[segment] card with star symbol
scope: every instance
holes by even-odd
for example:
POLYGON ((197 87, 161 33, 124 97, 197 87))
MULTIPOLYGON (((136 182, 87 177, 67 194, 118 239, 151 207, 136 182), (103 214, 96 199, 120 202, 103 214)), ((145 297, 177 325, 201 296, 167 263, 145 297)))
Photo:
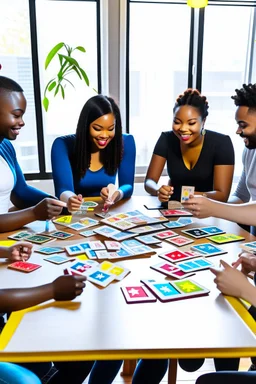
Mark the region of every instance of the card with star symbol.
POLYGON ((138 303, 155 302, 157 301, 156 297, 144 286, 128 286, 124 287, 120 287, 125 299, 128 304, 134 303, 138 303))
POLYGON ((190 279, 184 279, 179 281, 171 281, 169 282, 165 280, 161 282, 162 281, 148 280, 141 280, 147 287, 160 301, 164 302, 168 302, 170 301, 183 299, 191 297, 202 296, 207 295, 210 291, 206 288, 202 286, 190 279))
POLYGON ((115 280, 116 276, 116 275, 108 273, 108 272, 100 270, 95 270, 93 271, 87 275, 87 280, 93 283, 102 287, 105 287, 115 280))

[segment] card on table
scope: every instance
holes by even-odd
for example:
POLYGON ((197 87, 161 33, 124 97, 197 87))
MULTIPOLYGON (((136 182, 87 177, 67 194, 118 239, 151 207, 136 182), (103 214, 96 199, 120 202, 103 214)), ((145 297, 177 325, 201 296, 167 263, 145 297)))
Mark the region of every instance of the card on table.
POLYGON ((90 237, 95 235, 95 232, 92 230, 85 230, 87 231, 80 232, 80 236, 81 235, 85 237, 90 237))
POLYGON ((102 212, 98 213, 94 213, 94 215, 103 219, 110 217, 111 217, 111 214, 107 212, 102 212))
POLYGON ((132 229, 129 231, 135 234, 144 234, 148 233, 153 232, 164 229, 164 225, 162 224, 153 224, 149 225, 143 226, 136 228, 132 229))
POLYGON ((168 238, 164 241, 167 241, 175 245, 181 247, 179 246, 183 246, 191 243, 195 240, 188 239, 187 237, 183 236, 179 235, 181 236, 171 237, 173 238, 168 238))
POLYGON ((193 223, 193 220, 190 218, 182 217, 178 219, 178 222, 185 225, 188 225, 193 223))
POLYGON ((110 236, 113 240, 120 241, 131 238, 132 237, 136 236, 136 233, 134 233, 130 231, 124 231, 122 232, 120 231, 110 236))
POLYGON ((99 223, 99 221, 91 218, 89 217, 85 217, 79 220, 79 222, 85 226, 87 228, 98 225, 99 223))
POLYGON ((115 280, 121 281, 122 279, 130 273, 130 270, 127 268, 125 268, 117 264, 114 264, 108 261, 105 261, 100 264, 99 263, 98 269, 104 271, 106 271, 111 274, 115 275, 115 280))
POLYGON ((256 241, 251 241, 253 242, 244 243, 240 245, 241 248, 248 252, 252 253, 256 253, 256 241))
POLYGON ((137 303, 156 302, 157 300, 155 296, 144 286, 128 286, 124 287, 120 287, 121 290, 125 299, 128 304, 137 303))
POLYGON ((55 223, 60 225, 67 226, 70 224, 71 224, 72 219, 72 215, 68 215, 66 216, 62 216, 52 221, 55 223))
POLYGON ((109 257, 109 252, 106 250, 96 250, 95 252, 98 259, 108 259, 109 257))
POLYGON ((8 265, 8 268, 28 273, 34 271, 39 268, 41 267, 41 265, 28 262, 27 262, 18 261, 8 265))
POLYGON ((68 268, 67 268, 70 274, 86 276, 89 270, 90 272, 93 270, 97 267, 98 263, 97 261, 91 260, 87 260, 83 261, 77 261, 68 268))
POLYGON ((62 247, 42 247, 38 249, 35 249, 35 252, 44 254, 49 255, 57 253, 61 253, 65 251, 64 250, 62 247))
POLYGON ((138 236, 134 239, 136 239, 143 243, 148 245, 151 244, 157 244, 161 243, 161 240, 157 239, 151 235, 140 235, 142 236, 138 236))
POLYGON ((38 244, 42 244, 49 241, 52 241, 52 238, 48 236, 40 235, 31 235, 27 237, 26 236, 25 240, 30 242, 38 244))
POLYGON ((168 276, 174 277, 180 279, 193 275, 195 273, 186 273, 179 268, 174 264, 167 262, 163 262, 156 264, 149 267, 164 274, 168 276))
POLYGON ((186 225, 184 224, 178 220, 179 221, 169 221, 169 222, 164 224, 165 227, 168 228, 176 228, 183 227, 186 225))
POLYGON ((182 186, 181 193, 181 203, 186 201, 188 200, 190 195, 194 195, 195 187, 193 186, 182 186))
POLYGON ((91 260, 96 260, 97 258, 96 252, 95 251, 90 249, 86 249, 85 252, 86 256, 91 260))
POLYGON ((160 210, 160 212, 161 212, 163 216, 167 217, 171 217, 188 216, 192 216, 192 213, 189 212, 185 210, 178 210, 170 209, 166 209, 164 210, 160 210))
MULTIPOLYGON (((98 241, 89 241, 88 243, 91 249, 94 250, 105 250, 105 246, 101 241, 97 240, 98 241)), ((79 245, 83 246, 82 244, 79 245)))
POLYGON ((95 270, 90 273, 87 274, 87 280, 98 285, 102 287, 106 287, 108 285, 113 281, 114 281, 116 276, 114 274, 110 274, 110 273, 97 270, 95 270))
POLYGON ((167 281, 160 282, 149 280, 141 280, 160 301, 165 302, 176 300, 183 299, 191 297, 207 295, 210 291, 206 288, 202 286, 190 279, 184 279, 179 281, 165 282, 167 281))
POLYGON ((55 264, 61 264, 67 262, 73 261, 75 260, 68 258, 70 257, 59 255, 52 255, 43 259, 50 262, 51 262, 55 264))
POLYGON ((164 231, 158 232, 153 235, 153 236, 158 238, 161 239, 165 239, 171 237, 177 236, 179 234, 171 230, 166 230, 164 231))
POLYGON ((214 266, 214 264, 210 262, 210 261, 203 258, 197 258, 199 259, 187 260, 189 261, 178 262, 176 265, 183 271, 187 273, 188 272, 195 272, 201 270, 207 269, 214 266))
POLYGON ((164 259, 170 262, 177 263, 175 262, 182 261, 196 257, 192 254, 186 253, 181 251, 177 249, 178 250, 175 250, 167 252, 160 254, 159 253, 159 257, 164 259))
POLYGON ((201 238, 209 236, 209 233, 205 231, 200 228, 193 228, 189 229, 181 230, 181 232, 194 238, 201 238))
POLYGON ((130 239, 122 241, 122 245, 124 245, 124 246, 129 248, 130 249, 137 248, 135 247, 140 247, 141 245, 141 244, 138 240, 134 239, 130 239))
POLYGON ((214 256, 224 254, 228 252, 210 243, 202 243, 204 244, 200 244, 192 246, 191 249, 198 252, 202 253, 204 257, 214 256))
POLYGON ((104 225, 100 227, 95 229, 94 230, 95 233, 102 235, 106 237, 109 237, 114 235, 120 232, 116 229, 112 227, 106 226, 108 225, 104 225))
POLYGON ((69 238, 73 236, 74 236, 74 235, 67 232, 61 231, 56 231, 54 232, 49 234, 49 236, 53 237, 54 238, 61 239, 59 240, 64 240, 69 238))
POLYGON ((215 226, 210 226, 206 227, 203 227, 200 229, 206 232, 210 235, 216 235, 225 233, 226 232, 221 229, 215 226))
POLYGON ((25 240, 27 237, 31 236, 31 233, 30 233, 26 231, 22 231, 18 232, 15 232, 17 233, 8 236, 9 239, 18 240, 25 240))
MULTIPOLYGON (((133 253, 133 255, 138 255, 150 253, 155 252, 150 246, 141 244, 137 246, 133 245, 132 247, 127 246, 127 242, 125 245, 123 241, 122 244, 122 248, 130 253, 133 253)), ((117 252, 119 252, 118 250, 117 252)))
POLYGON ((245 238, 244 237, 232 234, 224 234, 220 235, 216 235, 208 237, 206 238, 218 244, 222 244, 239 241, 245 240, 245 238))
POLYGON ((85 251, 88 247, 90 250, 90 247, 88 243, 84 243, 82 247, 80 243, 78 244, 74 244, 70 246, 66 246, 65 249, 67 253, 71 256, 73 256, 85 253, 85 251), (88 245, 86 246, 85 244, 86 244, 88 245))
POLYGON ((107 241, 104 241, 105 245, 108 250, 116 250, 120 249, 121 245, 119 242, 112 240, 113 241, 109 240, 105 240, 107 241))
POLYGON ((69 225, 68 224, 68 228, 70 228, 76 231, 80 231, 83 230, 87 228, 88 227, 79 222, 74 222, 76 223, 73 223, 69 225))

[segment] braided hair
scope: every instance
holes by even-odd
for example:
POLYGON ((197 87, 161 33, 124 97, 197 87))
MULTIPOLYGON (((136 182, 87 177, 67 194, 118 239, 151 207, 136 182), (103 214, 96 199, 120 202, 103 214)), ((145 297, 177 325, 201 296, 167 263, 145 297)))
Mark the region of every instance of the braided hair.
POLYGON ((97 119, 106 114, 113 113, 115 118, 115 135, 105 149, 101 150, 100 157, 107 175, 114 175, 116 172, 121 162, 123 149, 122 128, 121 117, 119 108, 115 101, 110 97, 102 95, 98 95, 91 98, 87 101, 82 109, 78 122, 76 133, 76 138, 74 152, 74 162, 75 168, 74 170, 79 179, 83 177, 90 166, 91 160, 91 146, 92 144, 90 138, 90 124, 97 119))
POLYGON ((236 95, 230 97, 233 99, 236 106, 245 106, 249 108, 249 109, 253 109, 256 110, 256 84, 251 84, 251 83, 247 85, 243 83, 243 88, 239 89, 235 89, 236 95))
POLYGON ((208 110, 209 106, 206 97, 201 95, 199 91, 196 89, 188 88, 184 93, 179 95, 174 106, 173 111, 175 114, 175 110, 179 107, 182 106, 187 105, 191 106, 199 110, 200 114, 204 120, 208 115, 208 110))

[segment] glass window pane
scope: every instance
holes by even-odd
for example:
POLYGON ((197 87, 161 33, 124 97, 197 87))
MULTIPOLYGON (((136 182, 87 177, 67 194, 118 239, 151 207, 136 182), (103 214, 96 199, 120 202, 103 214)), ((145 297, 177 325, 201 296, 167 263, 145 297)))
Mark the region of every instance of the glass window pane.
POLYGON ((130 132, 134 135, 137 149, 137 166, 148 166, 154 146, 161 132, 170 130, 172 126, 172 109, 177 95, 187 89, 188 73, 188 65, 190 30, 190 8, 184 5, 164 4, 148 4, 130 3, 130 132))
POLYGON ((34 92, 32 70, 31 47, 29 21, 29 13, 28 0, 1 0, 0 25, 0 63, 2 66, 1 75, 9 77, 18 82, 22 87, 27 100, 27 109, 24 117, 25 125, 16 141, 12 142, 15 147, 20 165, 24 173, 34 173, 39 171, 37 144, 36 122, 35 113, 34 92))
MULTIPOLYGON (((98 81, 97 76, 97 20, 96 1, 60 1, 36 0, 36 7, 38 38, 39 62, 41 85, 41 94, 43 99, 43 94, 44 88, 50 79, 54 78, 59 68, 58 58, 55 57, 45 72, 44 65, 45 59, 50 50, 58 43, 63 42, 74 48, 78 46, 83 46, 86 50, 86 54, 76 50, 73 56, 88 75, 90 83, 89 87, 75 75, 71 76, 67 78, 74 84, 75 89, 68 83, 66 83, 65 92, 65 101, 58 95, 54 98, 52 93, 48 112, 43 112, 46 168, 47 171, 51 171, 50 153, 53 140, 58 136, 75 133, 77 123, 80 112, 87 99, 96 94, 98 81)), ((65 55, 64 50, 59 51, 65 55)))
POLYGON ((237 128, 235 120, 235 114, 236 108, 231 97, 235 92, 235 88, 241 88, 243 83, 247 82, 246 76, 248 55, 247 54, 253 8, 248 7, 226 6, 208 6, 205 10, 204 41, 203 54, 202 92, 207 98, 209 102, 209 115, 207 119, 206 128, 229 135, 235 148, 236 160, 235 175, 240 176, 242 169, 241 157, 244 146, 243 140, 235 133, 237 128), (239 33, 233 34, 238 29, 239 33))

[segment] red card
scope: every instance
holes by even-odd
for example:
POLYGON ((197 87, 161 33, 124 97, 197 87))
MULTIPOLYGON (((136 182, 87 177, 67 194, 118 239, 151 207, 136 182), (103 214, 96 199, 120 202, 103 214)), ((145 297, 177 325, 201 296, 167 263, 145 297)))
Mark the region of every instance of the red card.
POLYGON ((157 301, 156 300, 156 299, 148 289, 144 286, 129 286, 127 287, 120 287, 125 299, 128 304, 133 303, 153 302, 157 301))
POLYGON ((180 251, 176 250, 177 251, 168 252, 162 255, 158 255, 161 257, 161 256, 165 256, 164 258, 168 260, 169 258, 169 260, 174 262, 179 261, 185 259, 189 258, 188 257, 187 255, 180 251))
POLYGON ((41 265, 37 264, 35 264, 27 262, 18 261, 13 263, 9 265, 8 264, 8 268, 17 270, 28 273, 29 272, 31 272, 41 267, 41 265))

